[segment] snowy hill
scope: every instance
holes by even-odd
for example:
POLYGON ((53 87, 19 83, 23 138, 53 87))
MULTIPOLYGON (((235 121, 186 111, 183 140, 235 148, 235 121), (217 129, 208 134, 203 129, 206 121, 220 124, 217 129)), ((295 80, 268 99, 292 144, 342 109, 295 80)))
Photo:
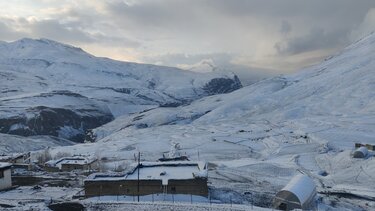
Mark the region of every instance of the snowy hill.
POLYGON ((375 115, 375 93, 371 90, 375 90, 374 60, 375 56, 375 35, 364 39, 348 47, 341 53, 328 59, 321 64, 307 69, 293 75, 276 77, 262 81, 229 94, 208 97, 194 102, 187 106, 175 108, 160 108, 129 117, 121 117, 116 121, 95 130, 98 131, 117 130, 111 126, 116 125, 118 129, 130 126, 156 126, 168 124, 184 124, 193 122, 195 124, 210 124, 223 121, 243 119, 279 121, 313 118, 324 118, 328 121, 338 121, 336 119, 375 115))
POLYGON ((375 166, 374 158, 354 159, 351 154, 355 142, 375 144, 375 93, 375 33, 347 47, 341 52, 318 65, 305 69, 294 75, 274 77, 230 93, 206 97, 195 101, 189 105, 173 108, 159 108, 128 116, 123 116, 92 131, 92 138, 96 143, 58 148, 54 152, 65 151, 79 153, 93 153, 102 158, 106 158, 108 168, 121 162, 132 163, 136 152, 142 152, 144 160, 156 160, 174 144, 179 143, 181 152, 188 154, 192 160, 203 159, 210 162, 211 168, 210 175, 213 188, 212 196, 225 200, 230 189, 240 202, 248 200, 245 192, 250 192, 255 198, 255 205, 268 207, 273 196, 298 170, 314 178, 323 199, 322 208, 333 207, 340 209, 370 209, 375 207, 373 203, 367 203, 366 198, 375 198, 373 178, 375 166), (323 193, 344 193, 340 199, 323 193), (354 195, 358 199, 348 197, 344 194, 354 195), (328 176, 322 176, 321 172, 326 172, 328 176), (105 147, 105 151, 97 151, 105 147))
POLYGON ((230 92, 241 87, 239 79, 233 74, 226 75, 202 74, 182 70, 175 68, 116 61, 104 58, 97 58, 75 47, 44 39, 37 40, 29 39, 24 39, 10 43, 0 42, 0 132, 26 136, 33 135, 51 135, 82 142, 85 131, 99 126, 110 121, 116 116, 147 110, 161 106, 165 107, 182 105, 208 95, 230 92))

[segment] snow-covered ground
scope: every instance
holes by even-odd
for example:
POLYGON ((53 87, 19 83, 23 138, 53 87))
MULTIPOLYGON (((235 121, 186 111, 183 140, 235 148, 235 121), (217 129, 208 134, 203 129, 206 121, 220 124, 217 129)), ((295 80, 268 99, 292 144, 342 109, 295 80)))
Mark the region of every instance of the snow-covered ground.
POLYGON ((73 145, 74 143, 70 141, 54 137, 48 136, 39 136, 25 137, 13 135, 4 134, 0 133, 0 154, 1 154, 20 153, 32 151, 45 149, 47 147, 52 147, 69 145, 73 145))
POLYGON ((341 52, 318 65, 305 69, 294 75, 282 76, 264 80, 231 93, 207 97, 194 101, 189 105, 173 108, 158 108, 131 115, 121 116, 109 123, 93 130, 95 142, 50 149, 51 153, 89 154, 99 157, 104 170, 113 170, 119 166, 126 167, 134 162, 135 155, 141 152, 141 160, 155 161, 170 149, 171 145, 179 144, 180 154, 189 156, 190 160, 209 162, 209 184, 211 188, 210 194, 212 198, 226 203, 230 201, 241 204, 253 204, 264 207, 270 207, 273 196, 299 171, 310 176, 317 186, 319 201, 319 209, 328 210, 332 209, 343 210, 375 210, 375 161, 373 155, 363 159, 354 159, 351 155, 355 142, 375 144, 375 35, 373 34, 347 47, 341 52))
POLYGON ((181 153, 189 156, 191 160, 204 160, 210 162, 209 178, 213 196, 223 201, 231 195, 240 203, 250 203, 249 194, 253 197, 254 203, 261 206, 269 206, 272 198, 297 172, 302 172, 313 178, 323 199, 319 206, 323 209, 330 208, 364 210, 375 209, 375 205, 372 201, 375 197, 375 160, 371 156, 366 159, 355 159, 350 156, 356 142, 375 144, 375 64, 375 35, 373 34, 348 47, 341 52, 318 65, 305 69, 294 75, 271 78, 228 94, 212 96, 195 101, 189 105, 175 108, 160 108, 138 114, 121 117, 93 131, 97 138, 95 143, 56 148, 53 153, 64 151, 74 153, 91 153, 103 159, 103 163, 109 167, 134 163, 134 154, 142 152, 142 160, 152 161, 161 157, 173 143, 180 143, 181 153), (338 192, 349 194, 334 195, 338 192), (324 170, 328 175, 321 176, 324 170))

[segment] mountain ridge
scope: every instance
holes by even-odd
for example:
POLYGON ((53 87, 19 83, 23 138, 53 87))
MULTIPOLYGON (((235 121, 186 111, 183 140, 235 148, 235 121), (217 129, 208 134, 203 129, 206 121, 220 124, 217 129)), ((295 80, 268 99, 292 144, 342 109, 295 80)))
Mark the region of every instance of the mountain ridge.
POLYGON ((69 139, 76 139, 71 136, 78 133, 80 142, 87 130, 107 122, 120 115, 125 115, 161 106, 165 107, 176 106, 189 103, 202 97, 214 94, 230 92, 243 86, 237 76, 233 74, 222 75, 218 74, 203 74, 182 70, 177 68, 117 61, 106 58, 95 57, 73 46, 46 39, 33 39, 25 38, 14 42, 0 44, 0 111, 0 132, 5 133, 14 133, 18 135, 53 135, 69 139), (50 131, 41 132, 38 128, 51 128, 38 118, 45 109, 46 104, 48 109, 59 113, 63 117, 69 118, 61 122, 51 122, 47 124, 55 124, 50 131), (89 115, 99 115, 98 124, 90 124, 88 120, 79 128, 79 118, 85 119, 89 115), (60 135, 60 130, 67 127, 72 135, 60 135), (29 122, 39 122, 36 128, 29 122), (68 115, 71 110, 74 114, 68 115), (14 109, 11 105, 17 105, 14 109), (65 98, 66 101, 59 100, 65 98))

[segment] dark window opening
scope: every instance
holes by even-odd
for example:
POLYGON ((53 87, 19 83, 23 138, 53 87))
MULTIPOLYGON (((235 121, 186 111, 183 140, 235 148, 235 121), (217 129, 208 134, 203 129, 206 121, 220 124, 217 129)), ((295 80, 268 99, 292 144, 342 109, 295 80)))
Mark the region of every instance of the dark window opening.
POLYGON ((281 203, 278 208, 281 210, 287 210, 287 204, 283 203, 281 203))

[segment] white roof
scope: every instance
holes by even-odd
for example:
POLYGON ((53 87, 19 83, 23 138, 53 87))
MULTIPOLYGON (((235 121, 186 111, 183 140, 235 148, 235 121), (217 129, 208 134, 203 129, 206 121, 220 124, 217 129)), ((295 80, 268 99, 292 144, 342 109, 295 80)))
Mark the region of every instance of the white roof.
POLYGON ((56 160, 52 160, 47 162, 46 164, 50 166, 54 166, 60 168, 64 164, 73 164, 82 165, 89 164, 97 160, 96 159, 95 157, 76 156, 72 156, 74 157, 66 157, 56 160))
POLYGON ((24 153, 12 153, 14 154, 4 155, 0 155, 0 160, 6 160, 15 159, 21 157, 25 155, 24 153))
POLYGON ((311 178, 307 176, 302 174, 299 174, 292 178, 292 179, 282 190, 288 191, 291 192, 296 195, 296 196, 303 205, 309 199, 316 191, 316 187, 314 182, 311 178))
POLYGON ((169 180, 181 180, 199 178, 207 178, 207 171, 205 162, 188 162, 182 161, 180 162, 145 162, 141 163, 142 168, 135 166, 133 170, 129 173, 125 175, 95 174, 91 175, 86 179, 89 180, 112 181, 117 180, 138 180, 138 171, 139 169, 139 180, 161 180, 163 185, 167 185, 169 180))
POLYGON ((205 168, 205 162, 145 162, 141 164, 141 168, 136 168, 134 172, 130 174, 129 173, 125 180, 138 180, 138 170, 139 172, 139 179, 144 180, 162 180, 162 185, 168 185, 168 180, 178 180, 193 179, 197 177, 207 177, 207 171, 205 168))
POLYGON ((0 169, 10 167, 13 165, 11 163, 1 162, 0 163, 0 169))

